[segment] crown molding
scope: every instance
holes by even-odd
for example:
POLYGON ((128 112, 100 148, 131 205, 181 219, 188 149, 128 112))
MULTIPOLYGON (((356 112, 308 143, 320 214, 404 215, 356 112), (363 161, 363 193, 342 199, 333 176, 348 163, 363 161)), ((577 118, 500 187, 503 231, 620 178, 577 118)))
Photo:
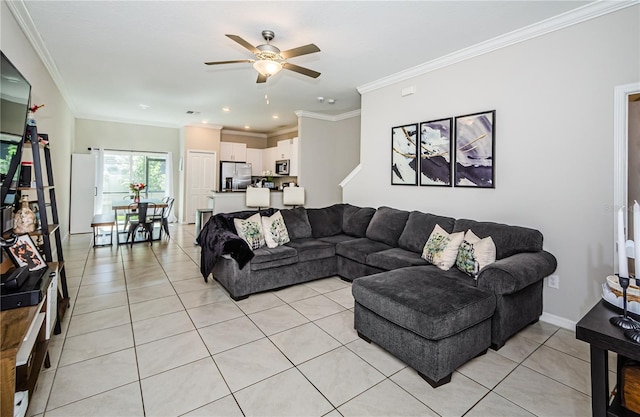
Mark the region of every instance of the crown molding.
POLYGON ((298 131, 298 125, 286 128, 272 132, 267 133, 267 138, 281 135, 298 131))
POLYGON ((8 1, 4 2, 8 7, 14 18, 32 46, 53 80, 70 110, 76 116, 77 110, 68 92, 61 75, 57 67, 35 25, 27 9, 23 0, 16 0, 14 1, 8 1))
POLYGON ((75 119, 79 119, 91 121, 95 121, 117 123, 145 126, 167 128, 179 129, 181 126, 175 124, 171 124, 167 123, 161 124, 154 122, 147 122, 140 120, 133 119, 113 118, 90 114, 81 113, 76 115, 75 114, 75 119))
POLYGON ((353 111, 348 112, 337 115, 330 115, 319 113, 312 112, 301 110, 295 111, 296 116, 301 117, 306 117, 315 119, 335 122, 351 118, 360 116, 362 110, 358 109, 353 111))
POLYGON ((632 6, 640 4, 639 0, 608 1, 603 0, 598 0, 594 2, 573 10, 491 39, 433 60, 363 85, 356 88, 361 95, 418 76, 482 55, 556 31, 598 17, 632 6))
POLYGON ((223 128, 221 131, 221 134, 225 134, 241 136, 255 137, 263 139, 267 139, 267 134, 263 133, 251 132, 237 130, 227 129, 223 128))

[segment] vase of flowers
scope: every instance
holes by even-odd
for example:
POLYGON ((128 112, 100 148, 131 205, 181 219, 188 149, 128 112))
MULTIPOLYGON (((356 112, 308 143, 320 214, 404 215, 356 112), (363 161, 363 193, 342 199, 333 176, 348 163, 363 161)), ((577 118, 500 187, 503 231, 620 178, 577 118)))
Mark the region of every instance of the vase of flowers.
POLYGON ((145 184, 143 183, 131 183, 129 186, 130 190, 133 194, 134 198, 134 202, 139 202, 140 200, 140 192, 145 189, 145 184))

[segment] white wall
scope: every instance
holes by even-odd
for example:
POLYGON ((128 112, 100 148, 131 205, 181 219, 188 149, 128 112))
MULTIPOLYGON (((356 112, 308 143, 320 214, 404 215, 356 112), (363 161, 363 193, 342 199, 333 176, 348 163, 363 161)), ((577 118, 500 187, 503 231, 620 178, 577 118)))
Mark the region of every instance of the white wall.
POLYGON ((386 205, 408 210, 415 209, 438 214, 508 223, 541 229, 545 238, 545 248, 557 257, 560 289, 544 288, 544 312, 575 322, 600 298, 602 281, 613 272, 613 95, 615 86, 638 81, 640 72, 640 37, 638 19, 640 6, 635 6, 407 80, 362 95, 361 172, 344 190, 345 202, 366 206, 386 205), (393 126, 488 110, 496 109, 495 189, 390 186, 390 130, 393 126), (399 91, 407 86, 416 86, 417 94, 402 98, 399 91))
POLYGON ((342 190, 339 184, 359 163, 360 141, 360 116, 346 118, 339 120, 323 120, 302 115, 298 119, 300 158, 298 181, 299 185, 305 187, 306 202, 304 207, 322 207, 343 201, 342 190))
POLYGON ((31 98, 32 104, 45 104, 44 108, 38 110, 35 116, 39 132, 47 133, 49 136, 56 195, 61 234, 64 239, 68 233, 69 206, 70 196, 70 170, 74 131, 74 118, 72 110, 60 92, 33 48, 19 27, 4 1, 0 5, 0 48, 11 61, 32 85, 31 98))

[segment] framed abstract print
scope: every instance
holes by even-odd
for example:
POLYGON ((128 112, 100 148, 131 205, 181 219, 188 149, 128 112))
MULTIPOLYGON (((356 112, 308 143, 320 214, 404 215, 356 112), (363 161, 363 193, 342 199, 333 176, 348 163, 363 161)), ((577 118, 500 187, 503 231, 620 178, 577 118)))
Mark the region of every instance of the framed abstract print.
POLYGON ((392 128, 392 139, 391 182, 392 185, 418 185, 418 168, 419 162, 416 156, 418 147, 418 124, 416 123, 392 128))
POLYGON ((448 118, 438 120, 420 123, 419 162, 419 178, 421 186, 451 186, 452 182, 451 156, 452 142, 452 118, 448 118))
POLYGON ((495 188, 494 154, 495 146, 495 110, 455 117, 455 147, 454 186, 461 187, 495 188))

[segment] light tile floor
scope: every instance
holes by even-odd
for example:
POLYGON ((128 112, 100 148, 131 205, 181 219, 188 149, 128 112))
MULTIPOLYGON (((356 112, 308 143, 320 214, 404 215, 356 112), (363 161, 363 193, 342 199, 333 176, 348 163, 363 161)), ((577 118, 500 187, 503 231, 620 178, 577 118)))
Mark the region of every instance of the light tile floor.
POLYGON ((353 302, 349 283, 334 277, 253 296, 235 303, 215 281, 204 282, 199 272, 199 248, 194 245, 194 225, 171 225, 172 238, 148 244, 92 248, 89 235, 72 235, 63 246, 71 304, 62 324, 63 333, 53 337, 49 350, 53 367, 42 371, 36 392, 30 402, 29 415, 67 416, 395 416, 590 416, 589 346, 575 339, 574 333, 543 322, 531 326, 519 333, 497 352, 492 350, 459 368, 449 384, 433 390, 415 371, 374 345, 359 339, 353 327, 353 302))

